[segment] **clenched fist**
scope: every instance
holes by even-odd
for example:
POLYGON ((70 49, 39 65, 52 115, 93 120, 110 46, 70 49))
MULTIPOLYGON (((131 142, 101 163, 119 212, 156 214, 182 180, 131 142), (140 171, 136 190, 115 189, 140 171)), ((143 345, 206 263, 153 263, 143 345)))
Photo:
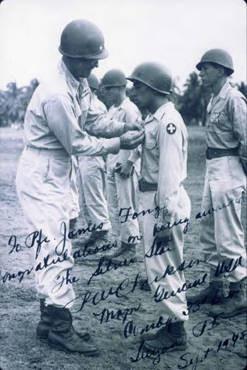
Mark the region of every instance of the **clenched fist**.
POLYGON ((144 130, 136 131, 129 131, 124 134, 120 136, 120 148, 123 149, 134 149, 144 141, 144 130))

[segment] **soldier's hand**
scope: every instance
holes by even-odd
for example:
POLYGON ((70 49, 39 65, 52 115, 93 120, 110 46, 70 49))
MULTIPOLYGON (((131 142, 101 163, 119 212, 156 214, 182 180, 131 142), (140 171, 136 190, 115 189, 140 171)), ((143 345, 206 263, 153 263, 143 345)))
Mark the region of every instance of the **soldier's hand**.
POLYGON ((141 131, 129 131, 124 134, 120 136, 120 149, 134 149, 144 141, 144 132, 143 130, 141 131))
POLYGON ((124 132, 136 130, 143 130, 143 127, 141 123, 137 121, 133 122, 126 122, 124 128, 124 132))
POLYGON ((127 161, 121 164, 120 172, 119 173, 122 178, 127 178, 131 176, 133 172, 134 168, 133 163, 131 161, 127 161))

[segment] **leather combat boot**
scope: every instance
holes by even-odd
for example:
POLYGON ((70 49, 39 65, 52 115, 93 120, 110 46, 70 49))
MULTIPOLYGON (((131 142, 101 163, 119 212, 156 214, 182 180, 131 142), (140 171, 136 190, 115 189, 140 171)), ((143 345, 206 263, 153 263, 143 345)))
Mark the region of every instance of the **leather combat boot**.
POLYGON ((104 244, 109 243, 109 231, 107 230, 102 230, 100 231, 94 231, 91 233, 89 238, 86 244, 91 247, 92 246, 97 243, 97 246, 99 243, 99 246, 104 244))
POLYGON ((197 295, 191 296, 187 296, 187 299, 188 305, 193 304, 215 304, 223 302, 224 298, 223 286, 223 282, 221 281, 211 281, 208 287, 201 290, 197 295))
POLYGON ((209 316, 218 316, 222 318, 230 318, 246 312, 247 312, 246 288, 246 279, 245 279, 241 281, 236 283, 230 283, 229 290, 229 295, 223 300, 225 301, 220 304, 216 305, 212 307, 209 313, 209 316))
POLYGON ((144 344, 144 348, 149 351, 156 351, 158 350, 162 352, 168 352, 180 350, 185 350, 187 346, 187 336, 186 332, 184 328, 184 324, 183 320, 178 322, 172 323, 167 324, 164 328, 160 329, 153 337, 149 337, 149 339, 145 340, 144 344))
POLYGON ((45 305, 45 299, 40 299, 40 320, 36 329, 36 334, 38 339, 39 338, 41 340, 45 340, 48 338, 48 334, 52 324, 52 320, 50 316, 46 306, 45 305))
MULTIPOLYGON (((47 340, 48 338, 49 331, 51 330, 53 323, 53 322, 50 310, 49 311, 48 306, 45 306, 45 299, 40 299, 40 320, 37 326, 36 331, 36 335, 38 339, 43 340, 47 340)), ((77 331, 77 333, 80 337, 86 341, 90 340, 90 334, 86 331, 81 331, 79 334, 77 331)), ((76 332, 74 328, 72 325, 72 329, 76 332)))
POLYGON ((112 262, 118 262, 125 259, 131 260, 130 259, 134 260, 132 261, 137 261, 136 254, 136 244, 130 244, 123 242, 121 242, 121 245, 113 254, 106 256, 106 258, 111 259, 112 262))
POLYGON ((95 356, 99 354, 99 352, 96 346, 90 342, 87 341, 77 333, 74 329, 72 325, 72 316, 69 310, 65 308, 60 308, 50 305, 47 308, 52 319, 52 326, 48 334, 48 342, 50 345, 67 352, 76 352, 81 353, 88 356, 95 356))
POLYGON ((167 335, 168 331, 169 331, 169 327, 171 323, 171 319, 169 318, 167 321, 165 326, 164 326, 155 333, 146 333, 141 335, 140 338, 143 341, 147 341, 156 339, 161 338, 166 335, 167 335))

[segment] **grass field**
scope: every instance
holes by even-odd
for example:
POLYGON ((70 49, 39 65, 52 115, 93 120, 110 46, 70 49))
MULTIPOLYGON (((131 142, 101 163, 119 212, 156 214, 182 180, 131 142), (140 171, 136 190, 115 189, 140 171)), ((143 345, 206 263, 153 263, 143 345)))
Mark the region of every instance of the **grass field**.
MULTIPOLYGON (((152 369, 163 370, 167 369, 212 370, 243 370, 246 365, 246 338, 247 334, 246 317, 243 315, 227 320, 218 319, 215 326, 206 314, 209 306, 205 305, 200 311, 192 314, 186 325, 189 345, 186 351, 163 354, 158 364, 154 364, 151 358, 132 363, 129 358, 136 357, 139 345, 133 335, 128 338, 124 337, 124 323, 120 320, 111 320, 107 323, 100 323, 92 313, 99 313, 105 308, 115 310, 137 307, 140 303, 140 309, 132 315, 128 316, 127 321, 132 319, 137 328, 142 328, 158 319, 151 293, 136 289, 134 293, 120 299, 113 296, 95 306, 89 304, 81 311, 74 314, 74 323, 78 330, 88 327, 101 351, 100 357, 92 358, 77 354, 72 355, 52 349, 48 345, 37 340, 35 336, 35 331, 39 316, 39 303, 35 296, 34 277, 32 273, 19 283, 17 279, 4 283, 0 279, 0 370, 7 370, 105 370, 148 370, 152 369), (203 325, 206 329, 202 335, 198 335, 203 325), (220 341, 222 341, 221 349, 217 351, 220 341)), ((11 247, 8 243, 11 235, 15 235, 20 244, 27 232, 22 211, 18 202, 15 187, 15 175, 19 157, 23 147, 22 132, 6 128, 0 130, 0 208, 1 212, 0 261, 1 277, 7 271, 12 273, 32 264, 31 250, 26 249, 17 253, 10 253, 11 247)), ((200 209, 205 163, 205 146, 202 127, 189 127, 189 139, 188 177, 185 185, 191 199, 192 205, 191 226, 186 238, 184 255, 186 261, 201 257, 199 246, 199 223, 194 217, 200 209)), ((133 281, 138 271, 145 278, 144 263, 140 261, 134 265, 116 270, 94 278, 89 286, 92 294, 111 286, 116 287, 125 277, 133 281)), ((73 274, 80 278, 80 282, 75 284, 76 296, 82 296, 85 291, 87 278, 95 269, 98 264, 87 259, 78 259, 73 274)), ((208 269, 201 263, 185 272, 188 282, 201 277, 208 269)))

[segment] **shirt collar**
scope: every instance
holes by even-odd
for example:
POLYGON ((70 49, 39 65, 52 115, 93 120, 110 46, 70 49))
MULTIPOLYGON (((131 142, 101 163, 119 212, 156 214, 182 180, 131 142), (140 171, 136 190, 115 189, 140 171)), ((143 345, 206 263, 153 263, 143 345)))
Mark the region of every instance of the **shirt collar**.
POLYGON ((80 85, 80 82, 74 78, 74 77, 71 72, 70 72, 62 60, 59 64, 59 71, 65 76, 66 80, 67 83, 69 87, 74 93, 75 94, 77 93, 80 85))
POLYGON ((219 100, 220 99, 224 99, 226 96, 229 89, 230 85, 229 81, 226 81, 224 85, 222 87, 218 94, 215 96, 212 94, 209 102, 207 108, 207 113, 210 113, 212 109, 219 100))
POLYGON ((230 85, 229 81, 226 81, 225 84, 224 84, 219 92, 215 97, 215 99, 218 98, 225 98, 227 94, 228 90, 230 86, 230 85))

